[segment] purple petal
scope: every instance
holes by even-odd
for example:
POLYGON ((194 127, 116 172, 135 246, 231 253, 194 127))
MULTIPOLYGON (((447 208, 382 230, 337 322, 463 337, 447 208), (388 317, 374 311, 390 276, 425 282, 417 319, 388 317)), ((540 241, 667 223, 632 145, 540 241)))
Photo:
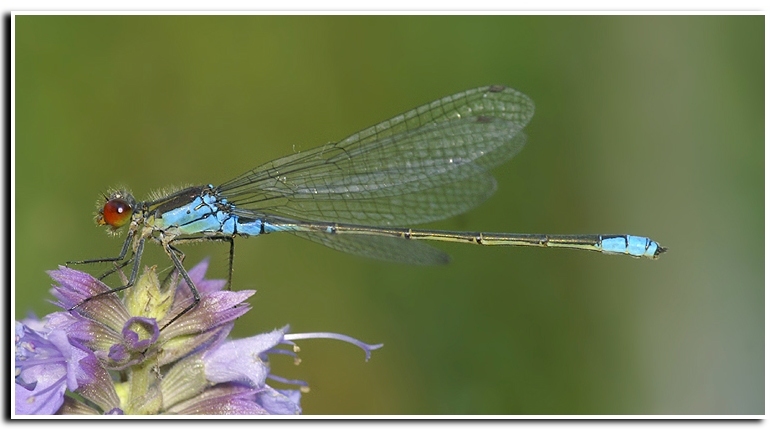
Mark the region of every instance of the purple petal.
POLYGON ((63 406, 57 411, 57 415, 100 415, 100 411, 99 411, 92 407, 72 397, 65 396, 63 406))
POLYGON ((61 265, 57 270, 48 271, 49 276, 55 281, 59 283, 52 291, 53 295, 60 300, 57 304, 66 310, 80 303, 85 299, 110 290, 110 288, 90 275, 61 265))
POLYGON ((98 356, 110 360, 107 364, 111 369, 123 369, 129 366, 137 363, 143 360, 145 351, 158 339, 160 331, 157 325, 157 321, 153 318, 141 317, 132 317, 126 323, 122 331, 122 336, 119 342, 110 345, 106 355, 104 351, 98 351, 98 356))
POLYGON ((276 390, 266 384, 263 390, 257 394, 257 400, 260 405, 271 414, 278 415, 297 415, 302 413, 300 404, 301 394, 300 390, 276 390))
POLYGON ((113 362, 112 364, 118 364, 122 367, 121 365, 130 362, 131 356, 130 352, 126 346, 122 343, 118 343, 110 347, 107 354, 107 358, 113 362))
POLYGON ((102 324, 79 315, 66 312, 55 312, 44 317, 47 321, 46 326, 48 330, 60 329, 65 331, 70 339, 84 345, 95 353, 97 357, 103 360, 109 360, 109 353, 115 358, 117 358, 118 351, 110 349, 116 345, 124 343, 121 335, 102 324))
POLYGON ((268 371, 268 366, 259 358, 263 353, 277 345, 284 337, 284 330, 277 330, 243 339, 225 341, 216 348, 206 352, 203 357, 205 374, 208 380, 215 383, 226 382, 240 382, 255 387, 263 387, 268 371))
POLYGON ((79 387, 80 383, 90 382, 93 378, 80 366, 80 361, 85 358, 90 354, 89 350, 76 347, 69 340, 66 333, 61 330, 55 330, 48 335, 48 340, 58 349, 62 356, 67 367, 66 377, 68 389, 74 391, 79 387))
POLYGON ((126 344, 131 350, 142 352, 147 349, 150 345, 157 341, 160 331, 155 319, 143 317, 131 317, 126 323, 122 331, 123 336, 126 344))
POLYGON ((81 362, 91 355, 90 351, 70 341, 63 330, 57 329, 43 335, 17 322, 16 329, 16 407, 16 412, 20 414, 50 414, 56 412, 62 404, 66 387, 74 390, 84 384, 94 381, 95 376, 89 366, 83 367, 81 362))
MULTIPOLYGON (((224 324, 230 323, 250 309, 248 304, 241 303, 256 292, 252 290, 236 291, 218 291, 202 296, 199 304, 176 320, 161 333, 161 343, 178 336, 187 335, 204 332, 224 324)), ((165 320, 160 321, 161 326, 165 325, 169 319, 173 318, 181 312, 189 303, 181 303, 169 311, 165 320)))
POLYGON ((206 332, 188 336, 177 337, 174 341, 165 344, 156 359, 160 366, 171 363, 189 354, 204 350, 222 341, 232 330, 233 324, 231 323, 213 329, 206 332))
POLYGON ((254 399, 259 390, 250 388, 239 384, 219 384, 207 390, 193 398, 169 408, 168 412, 180 414, 239 415, 261 415, 269 413, 259 405, 254 399))
POLYGON ((60 328, 68 333, 69 338, 83 344, 91 349, 95 351, 106 350, 113 345, 122 341, 120 334, 114 331, 102 324, 78 315, 75 316, 67 312, 56 312, 47 316, 47 325, 52 328, 60 328))
POLYGON ((90 275, 62 266, 57 270, 46 272, 60 285, 55 285, 50 293, 58 300, 54 303, 66 310, 78 305, 74 311, 81 315, 104 324, 118 332, 122 329, 125 321, 130 317, 126 309, 119 299, 116 294, 106 294, 96 297, 96 295, 111 290, 107 286, 90 275), (83 301, 89 298, 93 298, 88 301, 83 301))
POLYGON ((42 378, 37 381, 36 389, 29 390, 19 384, 15 384, 15 393, 16 397, 15 408, 16 415, 53 415, 61 406, 64 400, 64 394, 66 387, 64 372, 62 376, 58 378, 54 377, 51 373, 46 374, 52 378, 42 378))
POLYGON ((25 326, 37 332, 42 333, 50 331, 46 327, 47 321, 43 319, 39 319, 33 314, 29 314, 27 318, 21 320, 21 325, 17 322, 16 326, 17 332, 17 336, 21 336, 20 330, 23 331, 23 327, 25 326))
POLYGON ((119 408, 120 404, 119 398, 114 387, 114 382, 111 376, 108 372, 101 364, 95 355, 90 355, 79 361, 80 366, 89 374, 94 376, 91 380, 80 385, 76 392, 99 406, 102 410, 107 411, 119 408))

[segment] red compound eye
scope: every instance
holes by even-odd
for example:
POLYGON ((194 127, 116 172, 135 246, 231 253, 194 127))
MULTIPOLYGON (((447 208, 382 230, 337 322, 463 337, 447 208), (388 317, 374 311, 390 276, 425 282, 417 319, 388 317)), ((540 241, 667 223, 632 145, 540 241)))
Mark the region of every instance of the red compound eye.
POLYGON ((130 220, 132 213, 132 207, 128 202, 123 199, 113 199, 108 201, 107 201, 102 210, 101 214, 102 216, 99 221, 100 224, 107 224, 115 229, 124 226, 130 220))

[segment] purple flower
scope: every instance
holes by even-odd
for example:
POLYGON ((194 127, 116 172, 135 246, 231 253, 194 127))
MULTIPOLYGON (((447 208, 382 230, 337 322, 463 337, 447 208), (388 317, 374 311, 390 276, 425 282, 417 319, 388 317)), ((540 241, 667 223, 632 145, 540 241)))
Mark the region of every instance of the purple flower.
POLYGON ((270 355, 288 355, 298 362, 296 340, 312 338, 330 338, 349 342, 363 349, 368 360, 371 351, 383 345, 369 345, 347 336, 331 333, 287 334, 288 327, 243 339, 227 339, 234 321, 250 309, 245 301, 254 291, 223 291, 225 280, 205 280, 208 263, 206 259, 188 272, 202 297, 198 305, 168 325, 191 301, 191 294, 183 281, 174 276, 162 288, 154 270, 147 269, 121 299, 115 293, 96 296, 110 288, 86 273, 63 267, 48 273, 57 283, 52 290, 56 304, 66 310, 76 306, 74 310, 50 314, 41 321, 30 319, 16 323, 16 414, 301 414, 301 393, 309 390, 305 382, 281 377, 270 372, 270 355), (268 385, 268 380, 299 387, 296 389, 277 389, 268 385), (67 393, 77 393, 81 397, 73 397, 67 393))
POLYGON ((57 325, 56 313, 48 322, 27 319, 24 323, 16 322, 15 344, 16 348, 16 380, 15 389, 17 414, 53 414, 62 406, 66 388, 73 392, 93 397, 95 402, 104 406, 118 405, 118 398, 111 396, 110 390, 106 391, 106 384, 110 380, 92 351, 82 345, 76 340, 69 337, 65 329, 57 325))

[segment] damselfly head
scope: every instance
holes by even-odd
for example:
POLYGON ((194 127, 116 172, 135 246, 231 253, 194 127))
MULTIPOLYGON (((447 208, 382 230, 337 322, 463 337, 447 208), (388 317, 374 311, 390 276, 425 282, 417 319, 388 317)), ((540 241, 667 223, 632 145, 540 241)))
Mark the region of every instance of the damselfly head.
POLYGON ((129 192, 122 190, 112 190, 98 202, 98 211, 95 218, 98 225, 107 225, 109 233, 114 234, 120 228, 126 225, 130 220, 136 204, 135 200, 129 192))

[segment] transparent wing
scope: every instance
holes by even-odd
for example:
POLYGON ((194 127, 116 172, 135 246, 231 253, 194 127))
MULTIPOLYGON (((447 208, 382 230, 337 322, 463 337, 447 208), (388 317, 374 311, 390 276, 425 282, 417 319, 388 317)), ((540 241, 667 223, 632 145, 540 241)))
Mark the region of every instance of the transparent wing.
POLYGON ((521 150, 526 139, 522 130, 533 115, 534 107, 530 98, 511 88, 493 86, 474 89, 437 100, 357 133, 339 142, 278 159, 262 165, 218 187, 218 193, 236 205, 236 213, 242 216, 257 217, 276 215, 302 220, 368 224, 380 226, 398 226, 438 220, 464 212, 485 200, 495 190, 495 181, 487 170, 506 161, 521 150))

